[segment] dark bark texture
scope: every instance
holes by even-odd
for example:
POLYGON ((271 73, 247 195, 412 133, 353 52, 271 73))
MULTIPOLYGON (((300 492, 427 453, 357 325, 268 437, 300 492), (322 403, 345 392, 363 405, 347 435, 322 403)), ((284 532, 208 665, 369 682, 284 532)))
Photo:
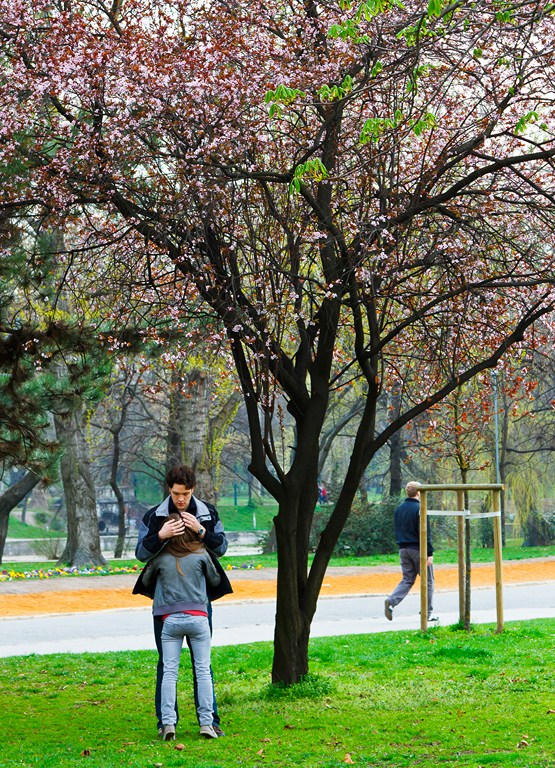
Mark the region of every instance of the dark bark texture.
POLYGON ((8 530, 9 516, 11 512, 27 495, 40 481, 40 477, 32 471, 28 471, 19 480, 0 496, 0 563, 2 563, 3 554, 8 530))
POLYGON ((90 470, 90 458, 84 430, 82 410, 79 406, 65 413, 56 415, 54 419, 57 437, 63 448, 61 460, 61 474, 66 505, 68 533, 65 547, 58 564, 66 564, 71 566, 98 565, 106 564, 101 552, 95 491, 90 470))

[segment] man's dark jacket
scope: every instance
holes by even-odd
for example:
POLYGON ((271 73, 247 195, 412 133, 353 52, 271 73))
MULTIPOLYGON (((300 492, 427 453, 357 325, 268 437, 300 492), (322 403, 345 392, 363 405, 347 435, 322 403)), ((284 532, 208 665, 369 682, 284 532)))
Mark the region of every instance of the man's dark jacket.
MULTIPOLYGON (((397 507, 394 513, 394 523, 396 540, 399 548, 420 549, 420 521, 419 523, 420 501, 416 498, 412 498, 408 497, 397 507)), ((434 549, 431 543, 429 527, 428 529, 427 552, 428 557, 433 554, 434 549)))
MULTIPOLYGON (((220 576, 220 583, 215 587, 207 586, 208 600, 213 601, 233 591, 227 575, 218 559, 227 550, 227 538, 215 507, 207 502, 201 502, 193 496, 187 511, 195 515, 205 530, 203 542, 220 576)), ((149 567, 150 561, 166 547, 167 541, 161 542, 158 536, 158 532, 166 521, 169 513, 178 511, 169 496, 162 503, 148 510, 142 518, 136 550, 136 558, 147 563, 142 570, 133 589, 133 594, 141 594, 153 599, 154 595, 155 580, 146 587, 143 582, 143 575, 149 567)))

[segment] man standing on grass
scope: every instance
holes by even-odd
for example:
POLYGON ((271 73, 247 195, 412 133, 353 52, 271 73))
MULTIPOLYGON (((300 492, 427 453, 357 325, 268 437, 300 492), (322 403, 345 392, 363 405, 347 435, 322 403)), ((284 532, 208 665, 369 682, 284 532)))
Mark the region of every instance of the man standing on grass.
MULTIPOLYGON (((394 523, 396 540, 399 547, 400 562, 402 571, 402 579, 389 597, 385 601, 385 617, 391 621, 393 617, 393 609, 407 596, 420 572, 420 498, 419 483, 410 481, 406 486, 407 497, 396 509, 394 513, 394 523)), ((428 528, 427 554, 428 621, 437 621, 438 617, 433 614, 434 571, 433 566, 433 548, 430 538, 430 533, 428 528)))
MULTIPOLYGON (((195 497, 194 488, 196 480, 194 472, 189 466, 174 466, 167 472, 166 481, 170 495, 159 505, 152 508, 145 513, 140 526, 135 555, 138 560, 148 563, 154 556, 161 552, 172 537, 183 534, 186 528, 193 531, 198 540, 202 542, 211 556, 221 579, 219 586, 209 589, 208 596, 211 601, 232 592, 231 586, 227 577, 217 558, 225 554, 228 544, 223 525, 214 506, 195 497), (168 519, 170 512, 178 512, 180 520, 168 519)), ((163 674, 163 659, 161 637, 164 619, 160 616, 154 616, 154 633, 158 656, 155 696, 156 715, 158 720, 158 733, 162 735, 161 700, 161 689, 163 674)), ((148 589, 144 587, 141 573, 133 591, 134 594, 144 594, 153 598, 154 583, 148 589)), ((215 695, 214 694, 213 711, 213 729, 219 737, 226 735, 221 730, 215 695)), ((193 651, 189 644, 192 660, 195 703, 198 710, 198 698, 193 651)), ((212 633, 212 611, 210 601, 208 606, 210 630, 212 633)))

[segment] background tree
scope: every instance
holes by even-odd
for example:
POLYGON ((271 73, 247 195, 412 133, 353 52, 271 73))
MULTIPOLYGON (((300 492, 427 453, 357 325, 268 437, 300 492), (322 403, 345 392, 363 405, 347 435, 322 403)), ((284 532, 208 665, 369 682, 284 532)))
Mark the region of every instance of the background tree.
MULTIPOLYGON (((90 426, 100 432, 104 429, 110 435, 109 448, 104 441, 100 441, 100 446, 94 445, 91 451, 91 460, 94 465, 94 453, 98 453, 104 458, 108 457, 108 483, 116 499, 117 511, 117 539, 114 551, 114 558, 123 557, 127 535, 129 531, 128 502, 122 482, 122 474, 126 486, 129 487, 129 470, 134 464, 130 459, 127 433, 132 417, 130 413, 138 403, 141 378, 141 368, 136 366, 132 357, 126 361, 119 360, 113 371, 110 388, 103 399, 90 422, 90 426)), ((140 441, 143 457, 147 441, 145 435, 141 434, 140 441)), ((98 479, 93 466, 93 480, 98 479)))
POLYGON ((22 476, 5 491, 0 496, 0 565, 2 562, 3 554, 8 531, 9 516, 11 512, 33 489, 40 481, 40 476, 30 469, 22 474, 22 476))
MULTIPOLYGON (((434 410, 443 412, 443 418, 431 418, 428 430, 438 444, 440 454, 444 460, 451 458, 454 462, 460 476, 456 481, 468 485, 470 473, 484 470, 491 462, 489 456, 485 456, 484 434, 483 430, 491 418, 492 410, 492 400, 489 388, 485 386, 486 376, 478 376, 463 387, 458 388, 441 402, 434 410)), ((465 599, 464 626, 466 630, 470 630, 471 607, 471 524, 469 519, 464 519, 465 581, 465 599)), ((469 509, 469 493, 464 491, 464 508, 469 509)))
POLYGON ((77 565, 101 565, 106 563, 101 552, 96 505, 96 494, 90 470, 90 458, 86 439, 84 433, 86 426, 86 415, 81 404, 77 400, 71 409, 55 415, 56 434, 63 447, 61 459, 61 475, 66 506, 68 527, 66 545, 59 559, 59 564, 77 565))
POLYGON ((37 243, 42 261, 50 266, 50 280, 43 289, 49 300, 40 317, 41 321, 63 323, 76 336, 81 335, 81 344, 77 347, 64 349, 53 370, 56 379, 60 380, 59 396, 50 400, 57 442, 60 447, 60 472, 64 494, 67 518, 67 540, 58 564, 77 565, 103 565, 105 561, 101 553, 95 490, 90 469, 90 454, 85 432, 89 414, 107 387, 110 361, 108 352, 96 337, 102 322, 96 314, 94 302, 88 298, 91 294, 86 271, 77 272, 66 241, 71 242, 71 232, 58 227, 50 230, 43 226, 38 232, 37 243))
POLYGON ((553 493, 552 466, 555 422, 554 418, 555 386, 552 345, 548 337, 544 336, 539 347, 533 352, 521 358, 519 368, 519 386, 509 391, 503 390, 500 399, 500 469, 505 483, 514 503, 516 517, 515 522, 517 530, 524 536, 524 545, 540 545, 552 542, 555 537, 555 527, 553 523, 553 506, 541 496, 549 498, 553 493))
POLYGON ((23 475, 2 495, 0 519, 0 559, 4 549, 10 512, 39 482, 52 483, 57 475, 56 464, 61 451, 54 430, 52 412, 63 403, 69 403, 76 389, 82 391, 87 379, 84 352, 91 343, 98 347, 98 340, 56 307, 59 284, 56 260, 55 238, 49 233, 40 232, 35 215, 26 217, 0 218, 0 272, 2 287, 0 297, 0 458, 4 472, 17 468, 23 475))
POLYGON ((216 370, 210 370, 209 364, 193 365, 186 363, 174 368, 169 393, 168 443, 166 466, 184 464, 193 467, 197 480, 196 492, 202 498, 215 503, 217 496, 218 479, 217 474, 225 434, 237 411, 241 398, 240 393, 232 386, 227 388, 227 394, 220 384, 218 397, 216 397, 216 370))

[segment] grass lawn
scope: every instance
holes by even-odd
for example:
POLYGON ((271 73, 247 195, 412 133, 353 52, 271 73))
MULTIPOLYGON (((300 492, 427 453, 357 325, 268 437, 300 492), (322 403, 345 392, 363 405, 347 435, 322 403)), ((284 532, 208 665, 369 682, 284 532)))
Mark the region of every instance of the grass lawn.
POLYGON ((270 687, 271 643, 213 649, 213 659, 220 712, 227 737, 214 741, 199 740, 192 703, 189 659, 184 654, 179 688, 180 716, 177 742, 158 742, 151 700, 155 657, 152 652, 35 656, 0 659, 1 706, 0 711, 0 766, 6 768, 229 768, 233 766, 335 768, 349 764, 371 768, 445 768, 554 768, 555 695, 553 657, 555 649, 555 620, 509 623, 505 632, 496 636, 493 627, 481 626, 468 634, 451 628, 435 628, 428 633, 402 632, 315 639, 310 644, 310 678, 292 689, 270 687))
POLYGON ((255 506, 249 508, 247 500, 239 500, 239 505, 234 505, 232 497, 222 497, 217 503, 218 514, 223 522, 227 531, 269 531, 273 524, 273 519, 278 511, 278 506, 275 501, 267 499, 257 501, 255 506))
MULTIPOLYGON (((333 556, 330 562, 330 567, 399 565, 399 553, 395 552, 390 554, 355 557, 343 556, 333 556)), ((535 547, 508 546, 503 548, 502 555, 504 560, 519 560, 538 557, 550 557, 555 556, 555 546, 535 547)), ((223 557, 221 563, 238 565, 242 563, 258 565, 265 567, 277 567, 277 554, 272 554, 262 555, 223 557)), ((435 565, 448 564, 456 564, 458 555, 456 547, 442 549, 438 548, 434 553, 434 561, 435 565)), ((494 548, 472 547, 471 558, 473 563, 494 563, 494 548)), ((308 562, 312 561, 311 555, 308 562)))
MULTIPOLYGON (((233 497, 223 497, 217 504, 218 512, 225 525, 227 531, 269 531, 273 524, 273 517, 277 514, 278 506, 275 501, 267 499, 257 501, 255 507, 248 507, 248 499, 239 499, 239 504, 235 506, 233 497)), ((8 537, 25 539, 32 538, 41 538, 46 535, 65 536, 65 532, 46 534, 42 527, 21 522, 19 509, 9 516, 8 527, 8 537)), ((32 510, 28 510, 28 519, 32 518, 32 510)))
POLYGON ((61 532, 45 532, 44 528, 26 523, 22 522, 12 514, 9 518, 8 525, 8 537, 18 539, 28 539, 50 537, 65 537, 65 533, 61 532))
MULTIPOLYGON (((393 554, 362 557, 333 557, 329 567, 350 566, 369 566, 392 565, 398 566, 399 560, 398 552, 393 554)), ((221 561, 224 567, 277 567, 277 554, 260 555, 224 556, 221 561)), ((507 546, 503 550, 503 559, 507 561, 527 558, 555 556, 555 546, 535 547, 507 546)), ((55 561, 12 562, 6 561, 0 567, 0 574, 3 570, 18 573, 27 573, 40 570, 48 570, 54 567, 55 561)), ((121 569, 130 569, 142 566, 134 559, 108 559, 106 567, 97 575, 104 575, 121 572, 121 569)), ((455 548, 438 550, 434 555, 436 565, 457 563, 457 552, 455 548)), ((494 562, 494 550, 475 546, 472 550, 472 563, 494 562)))

